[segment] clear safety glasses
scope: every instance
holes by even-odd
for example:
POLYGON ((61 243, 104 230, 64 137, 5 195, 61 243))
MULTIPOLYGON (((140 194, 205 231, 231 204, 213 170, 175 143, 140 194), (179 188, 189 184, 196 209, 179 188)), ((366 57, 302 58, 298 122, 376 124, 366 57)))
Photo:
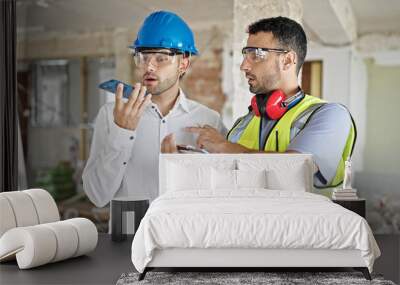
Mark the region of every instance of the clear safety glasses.
POLYGON ((149 64, 150 63, 154 66, 159 67, 163 67, 173 63, 176 61, 177 55, 182 54, 180 53, 171 52, 165 51, 135 51, 133 54, 134 61, 136 66, 141 67, 149 64))
POLYGON ((247 60, 252 63, 257 63, 262 61, 266 59, 269 52, 281 53, 285 53, 289 52, 288 50, 276 48, 270 48, 250 47, 243 47, 242 52, 243 58, 247 60))

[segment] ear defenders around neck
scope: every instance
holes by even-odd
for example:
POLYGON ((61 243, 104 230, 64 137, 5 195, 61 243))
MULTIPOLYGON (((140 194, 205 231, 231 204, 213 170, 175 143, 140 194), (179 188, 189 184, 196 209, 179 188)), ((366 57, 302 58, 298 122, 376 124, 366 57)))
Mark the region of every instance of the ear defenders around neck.
POLYGON ((281 118, 286 112, 286 111, 292 107, 304 97, 303 91, 301 90, 293 96, 289 98, 287 98, 286 94, 281 90, 278 89, 273 91, 269 94, 257 94, 252 97, 251 102, 251 108, 256 116, 266 116, 273 120, 277 120, 281 118))

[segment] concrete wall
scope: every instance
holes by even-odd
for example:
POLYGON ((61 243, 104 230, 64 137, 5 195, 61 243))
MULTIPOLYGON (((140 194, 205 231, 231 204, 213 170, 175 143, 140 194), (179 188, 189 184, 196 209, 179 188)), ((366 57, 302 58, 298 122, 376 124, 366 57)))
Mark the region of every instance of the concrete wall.
MULTIPOLYGON (((88 120, 89 123, 93 123, 99 111, 100 107, 108 101, 108 95, 109 93, 98 88, 98 86, 100 83, 113 78, 116 78, 116 72, 115 67, 114 58, 92 58, 87 60, 87 78, 88 90, 87 88, 88 96, 87 104, 88 120)), ((109 95, 110 99, 114 99, 114 95, 109 95)))
POLYGON ((73 59, 68 62, 68 108, 69 112, 68 116, 70 125, 62 127, 50 127, 46 128, 29 126, 28 131, 27 169, 29 186, 31 186, 35 179, 37 171, 41 169, 47 169, 56 166, 60 160, 70 160, 71 156, 70 151, 70 147, 73 143, 73 141, 79 139, 80 109, 80 63, 79 59, 73 59))
POLYGON ((81 84, 80 79, 80 59, 73 59, 68 62, 68 66, 69 88, 68 87, 69 92, 69 96, 68 100, 69 104, 69 113, 70 113, 69 117, 70 125, 73 127, 78 127, 80 122, 80 112, 81 108, 80 93, 81 84))
MULTIPOLYGON (((81 118, 81 61, 78 59, 70 59, 68 62, 68 92, 69 126, 45 128, 29 127, 28 158, 30 173, 30 177, 33 177, 35 172, 39 169, 53 167, 61 160, 70 160, 69 148, 73 138, 79 140, 80 136, 81 118), (51 141, 54 143, 46 145, 46 141, 51 141)), ((104 59, 92 58, 87 61, 87 68, 88 96, 87 100, 88 122, 90 123, 94 122, 100 107, 107 101, 104 95, 97 87, 101 80, 101 72, 104 70, 111 74, 110 78, 114 77, 115 70, 114 66, 113 59, 104 59)), ((88 133, 90 138, 91 132, 88 133)))
POLYGON ((209 29, 201 30, 195 30, 196 44, 200 52, 200 56, 193 58, 190 70, 185 75, 182 80, 182 88, 190 99, 197 101, 221 113, 226 100, 226 96, 223 92, 221 83, 222 71, 223 42, 226 35, 220 28, 215 26, 209 29))

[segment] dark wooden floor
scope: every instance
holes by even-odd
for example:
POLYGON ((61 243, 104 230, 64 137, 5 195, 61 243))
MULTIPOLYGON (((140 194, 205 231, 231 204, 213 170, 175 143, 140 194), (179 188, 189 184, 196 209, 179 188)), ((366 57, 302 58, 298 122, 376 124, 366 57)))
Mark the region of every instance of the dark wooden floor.
POLYGON ((379 273, 384 275, 385 279, 392 280, 395 284, 400 284, 400 235, 374 235, 381 251, 381 257, 377 259, 374 265, 374 272, 379 273))
MULTIPOLYGON (((130 256, 132 238, 120 243, 112 242, 110 236, 106 234, 100 234, 99 238, 99 242, 96 250, 88 255, 28 270, 19 270, 15 262, 11 262, 0 264, 0 285, 17 284, 115 284, 121 274, 125 272, 130 272, 134 271, 130 256)), ((376 235, 376 239, 382 252, 382 256, 375 262, 374 273, 382 273, 386 279, 399 283, 400 279, 400 235, 376 235)))

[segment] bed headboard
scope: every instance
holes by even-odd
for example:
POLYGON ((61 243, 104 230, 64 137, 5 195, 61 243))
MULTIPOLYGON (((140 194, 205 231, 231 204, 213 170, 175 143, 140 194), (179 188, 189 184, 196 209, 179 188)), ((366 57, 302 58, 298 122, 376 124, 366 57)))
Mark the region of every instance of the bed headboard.
MULTIPOLYGON (((190 183, 188 176, 192 175, 194 171, 201 169, 200 174, 193 177, 199 181, 211 179, 218 173, 223 175, 232 171, 241 172, 248 175, 250 179, 256 179, 257 174, 264 170, 266 175, 266 180, 268 184, 266 188, 273 190, 287 190, 312 192, 313 188, 313 182, 314 164, 311 154, 160 154, 159 167, 159 195, 172 190, 172 184, 179 180, 187 180, 186 183, 190 183)), ((221 178, 224 180, 229 180, 229 176, 221 178)), ((203 187, 212 187, 207 185, 201 182, 203 187)))

